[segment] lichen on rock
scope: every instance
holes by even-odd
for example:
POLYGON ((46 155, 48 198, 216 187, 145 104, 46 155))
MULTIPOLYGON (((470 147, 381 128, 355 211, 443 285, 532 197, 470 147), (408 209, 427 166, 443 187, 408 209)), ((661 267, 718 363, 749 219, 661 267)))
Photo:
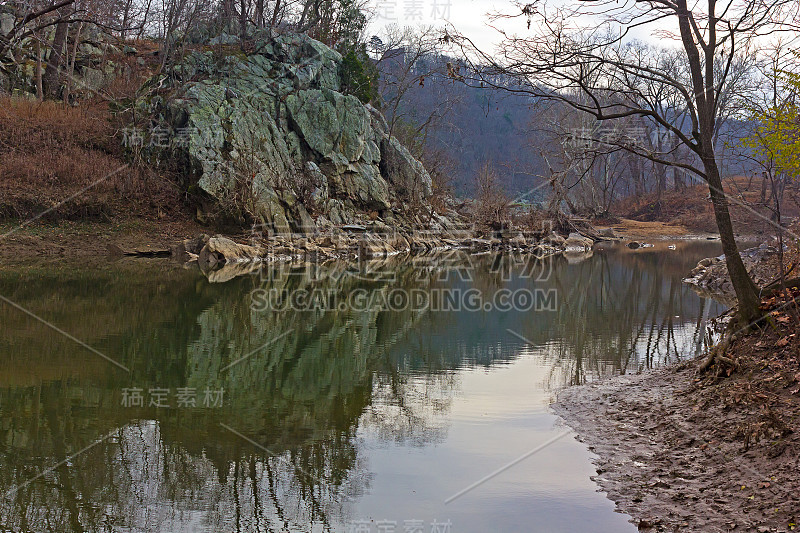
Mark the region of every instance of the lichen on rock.
POLYGON ((431 193, 431 178, 420 163, 390 134, 381 113, 352 95, 341 93, 341 55, 315 40, 300 34, 271 35, 264 31, 256 34, 246 54, 237 48, 210 47, 192 50, 157 81, 168 95, 148 101, 156 123, 170 129, 188 131, 187 142, 178 148, 185 153, 178 160, 188 161, 199 187, 224 206, 235 206, 275 232, 313 232, 318 222, 338 224, 354 223, 369 212, 402 221, 411 206, 428 207, 427 200, 431 193))

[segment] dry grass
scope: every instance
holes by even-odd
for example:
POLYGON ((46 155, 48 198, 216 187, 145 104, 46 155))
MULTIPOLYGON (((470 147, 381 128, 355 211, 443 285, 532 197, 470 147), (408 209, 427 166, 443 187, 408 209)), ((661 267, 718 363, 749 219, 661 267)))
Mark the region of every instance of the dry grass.
POLYGON ((107 106, 101 103, 86 103, 79 106, 66 106, 57 102, 38 102, 34 100, 6 97, 0 99, 0 219, 22 219, 34 216, 75 195, 76 197, 48 214, 46 220, 107 219, 117 213, 132 213, 162 217, 180 210, 180 195, 174 186, 148 169, 129 165, 123 156, 118 130, 112 122, 107 106))
MULTIPOLYGON (((662 194, 659 202, 655 193, 638 198, 628 198, 616 203, 615 212, 629 219, 645 222, 655 221, 684 226, 694 231, 713 232, 717 231, 712 204, 709 198, 709 191, 707 185, 697 185, 678 191, 669 191, 662 194)), ((771 234, 775 231, 769 221, 772 213, 768 208, 760 204, 761 179, 741 176, 725 179, 724 189, 731 199, 731 215, 735 230, 742 234, 771 234)), ((784 222, 800 215, 800 207, 796 199, 797 190, 791 186, 786 190, 781 208, 784 222)))
POLYGON ((119 161, 109 153, 108 145, 113 133, 107 118, 95 109, 87 107, 69 107, 53 102, 40 102, 6 98, 0 104, 0 149, 3 155, 3 165, 0 177, 4 186, 12 186, 16 183, 41 186, 66 185, 82 183, 87 179, 97 179, 119 165, 119 161))

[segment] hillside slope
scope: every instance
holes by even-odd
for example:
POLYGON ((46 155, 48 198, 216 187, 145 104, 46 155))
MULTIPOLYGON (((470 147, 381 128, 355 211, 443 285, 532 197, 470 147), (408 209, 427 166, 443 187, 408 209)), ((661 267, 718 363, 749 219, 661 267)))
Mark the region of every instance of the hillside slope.
MULTIPOLYGON (((698 232, 717 232, 716 225, 707 185, 696 185, 679 190, 662 193, 660 198, 654 193, 638 198, 628 198, 615 205, 615 212, 627 218, 644 222, 661 222, 672 225, 681 225, 698 232)), ((772 202, 769 187, 765 192, 765 201, 762 202, 762 179, 739 176, 725 179, 724 184, 725 190, 729 198, 731 216, 735 231, 741 235, 773 235, 775 231, 772 202)), ((786 188, 781 205, 781 219, 785 224, 800 216, 800 198, 796 185, 790 184, 786 188)))

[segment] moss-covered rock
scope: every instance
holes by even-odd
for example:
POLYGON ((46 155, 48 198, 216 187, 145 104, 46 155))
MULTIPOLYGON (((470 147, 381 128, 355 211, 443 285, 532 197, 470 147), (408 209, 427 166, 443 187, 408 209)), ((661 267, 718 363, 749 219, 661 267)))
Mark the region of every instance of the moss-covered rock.
POLYGON ((430 192, 430 176, 397 140, 389 137, 385 120, 380 113, 354 96, 340 92, 342 85, 340 77, 341 55, 305 35, 290 34, 272 37, 263 31, 244 55, 239 48, 227 52, 221 48, 192 51, 157 82, 171 93, 162 103, 154 97, 149 103, 159 123, 175 131, 188 130, 188 142, 169 150, 182 150, 198 178, 198 185, 224 206, 246 211, 254 220, 269 225, 276 232, 313 231, 316 217, 338 224, 353 223, 370 211, 405 213, 412 204, 425 205, 430 192))

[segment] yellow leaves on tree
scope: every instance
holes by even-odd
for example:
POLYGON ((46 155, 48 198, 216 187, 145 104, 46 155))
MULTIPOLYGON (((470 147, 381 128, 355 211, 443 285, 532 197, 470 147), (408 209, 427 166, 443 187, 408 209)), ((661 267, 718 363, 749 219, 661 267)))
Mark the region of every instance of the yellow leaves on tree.
MULTIPOLYGON (((752 151, 754 156, 763 162, 769 162, 777 173, 783 173, 792 178, 800 178, 800 108, 794 102, 794 98, 786 98, 781 105, 772 106, 761 112, 755 114, 755 119, 760 123, 755 133, 742 141, 752 151)), ((789 73, 777 73, 777 78, 784 83, 785 87, 792 96, 800 95, 800 75, 789 73)))

